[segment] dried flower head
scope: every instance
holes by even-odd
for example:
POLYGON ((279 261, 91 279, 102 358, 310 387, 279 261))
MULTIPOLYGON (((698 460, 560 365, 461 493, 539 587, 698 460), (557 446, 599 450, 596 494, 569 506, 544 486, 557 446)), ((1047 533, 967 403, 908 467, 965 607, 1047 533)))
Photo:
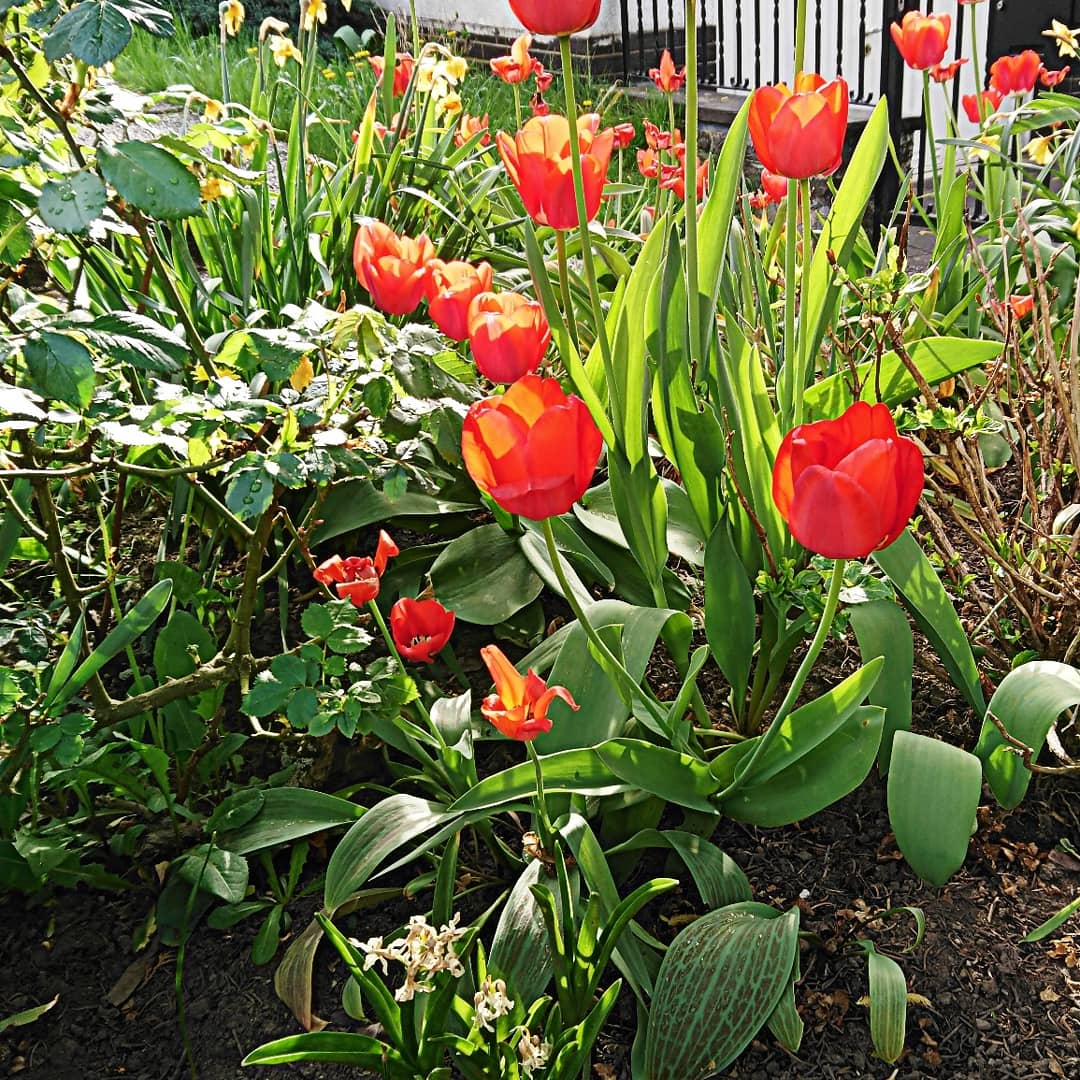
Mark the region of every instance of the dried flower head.
POLYGON ((506 996, 506 983, 500 979, 493 980, 490 975, 485 977, 474 997, 475 1018, 480 1029, 494 1032, 494 1022, 512 1012, 515 1002, 506 996))

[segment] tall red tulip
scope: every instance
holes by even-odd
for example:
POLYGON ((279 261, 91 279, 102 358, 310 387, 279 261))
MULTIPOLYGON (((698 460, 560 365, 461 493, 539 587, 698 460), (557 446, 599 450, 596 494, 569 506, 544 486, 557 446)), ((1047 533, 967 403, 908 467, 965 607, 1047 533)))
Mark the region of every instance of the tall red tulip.
POLYGON ((627 149, 632 143, 636 136, 636 131, 633 123, 627 122, 614 125, 614 149, 627 149))
POLYGON ((917 70, 926 70, 940 64, 949 46, 951 15, 923 14, 917 11, 907 11, 899 23, 892 23, 890 29, 892 38, 908 67, 917 70))
POLYGON ((380 589, 380 577, 385 571, 389 558, 400 554, 399 548, 385 530, 380 530, 375 557, 353 557, 343 558, 339 555, 335 555, 322 562, 313 573, 314 579, 327 586, 334 585, 340 599, 348 599, 355 607, 361 607, 378 596, 380 589))
POLYGON ((961 103, 966 115, 972 123, 977 124, 981 123, 980 112, 980 97, 982 104, 983 112, 987 117, 997 111, 1005 96, 992 87, 981 92, 981 96, 977 98, 975 94, 966 94, 961 97, 961 103))
POLYGON ((435 258, 428 266, 428 279, 426 288, 431 318, 443 333, 454 341, 464 341, 469 337, 468 322, 469 306, 474 297, 492 289, 493 272, 491 266, 485 261, 476 266, 462 261, 445 262, 435 258))
POLYGON ((543 64, 529 54, 529 48, 532 42, 531 34, 526 33, 519 36, 513 43, 509 54, 491 59, 490 66, 493 73, 504 82, 512 85, 522 83, 535 73, 543 73, 543 64))
POLYGON ((415 662, 431 663, 437 653, 445 647, 452 634, 456 619, 456 615, 434 599, 420 600, 401 598, 393 605, 390 612, 390 624, 393 640, 399 652, 405 659, 415 662))
POLYGON ((1041 57, 1034 50, 1028 49, 1017 54, 1000 57, 991 64, 989 71, 990 86, 1004 97, 1010 95, 1022 95, 1033 91, 1043 69, 1041 57))
POLYGON ((424 296, 428 277, 427 266, 435 256, 434 247, 425 234, 416 239, 399 236, 381 221, 368 221, 360 226, 354 243, 353 262, 359 282, 371 295, 374 305, 390 315, 404 315, 414 311, 424 296))
POLYGON ((462 455, 469 474, 478 487, 506 511, 539 521, 566 512, 584 494, 593 476, 602 448, 602 438, 584 402, 574 395, 566 395, 556 379, 528 375, 516 381, 505 393, 471 405, 463 424, 462 455))
POLYGON ((923 461, 918 447, 912 440, 899 436, 887 405, 856 402, 838 419, 800 425, 784 436, 774 464, 772 486, 774 502, 796 540, 809 550, 830 558, 862 558, 895 542, 911 517, 923 488, 923 461))
POLYGON ((469 306, 467 320, 468 337, 477 367, 484 376, 496 383, 510 383, 537 370, 551 339, 551 330, 540 304, 514 292, 495 293, 489 291, 476 294, 469 306))
POLYGON ((549 36, 561 36, 576 33, 589 28, 595 23, 600 13, 601 0, 510 0, 510 8, 523 26, 534 34, 549 36))
POLYGON ((568 690, 561 686, 549 687, 532 669, 523 677, 497 646, 492 645, 481 648, 481 656, 491 675, 496 692, 484 698, 481 707, 482 715, 505 736, 521 741, 529 741, 551 729, 553 723, 546 714, 554 700, 560 698, 576 711, 579 707, 568 690))
POLYGON ((819 74, 803 73, 796 77, 794 92, 784 84, 760 87, 752 95, 748 120, 749 129, 757 157, 768 171, 790 179, 801 179, 830 174, 841 165, 848 112, 849 96, 847 82, 840 77, 826 84, 819 74))
POLYGON ((686 67, 677 70, 669 50, 665 49, 662 55, 659 67, 650 70, 648 74, 658 89, 665 93, 673 93, 681 89, 686 79, 686 67))
MULTIPOLYGON (((563 115, 552 114, 530 118, 514 137, 499 132, 495 141, 510 178, 520 195, 527 213, 539 224, 562 230, 577 228, 578 220, 571 164, 570 126, 563 115)), ((577 135, 582 161, 587 219, 592 220, 598 211, 615 138, 613 129, 599 130, 599 116, 590 114, 578 118, 577 135)))

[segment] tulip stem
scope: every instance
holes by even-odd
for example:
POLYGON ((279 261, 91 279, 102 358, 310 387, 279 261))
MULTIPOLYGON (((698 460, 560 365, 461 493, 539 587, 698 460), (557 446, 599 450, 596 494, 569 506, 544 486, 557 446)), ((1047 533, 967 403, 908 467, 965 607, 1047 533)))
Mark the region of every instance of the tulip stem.
POLYGON ((549 519, 544 519, 542 524, 548 555, 563 595, 586 636, 598 655, 598 659, 606 674, 616 682, 622 682, 629 695, 628 704, 640 701, 663 732, 668 733, 665 714, 659 706, 648 698, 639 684, 605 643, 591 623, 567 578, 557 546, 551 524, 549 519))
POLYGON ((807 15, 807 0, 798 0, 796 12, 795 51, 795 77, 804 70, 807 15))
POLYGON ((804 421, 803 399, 807 384, 810 380, 810 328, 805 317, 808 291, 808 281, 813 249, 811 198, 811 180, 803 179, 798 182, 802 231, 802 262, 799 292, 798 362, 793 389, 793 420, 796 425, 804 421))
POLYGON ((576 321, 573 312, 569 280, 569 271, 566 246, 565 232, 561 230, 556 230, 556 243, 561 293, 565 318, 575 350, 581 355, 581 350, 576 321))
POLYGON ((597 280, 589 230, 582 165, 582 158, 577 125, 577 107, 574 86, 570 35, 564 34, 559 37, 561 62, 571 155, 571 161, 583 265, 595 322, 595 333, 600 345, 608 392, 615 415, 622 416, 619 386, 615 372, 597 280))
POLYGON ((769 727, 761 737, 753 751, 739 769, 731 783, 714 798, 720 802, 729 797, 751 777, 757 761, 780 734, 782 723, 792 711, 800 693, 828 637, 839 603, 839 597, 843 584, 846 559, 836 559, 834 564, 825 606, 812 642, 798 669, 786 695, 769 727))
MULTIPOLYGON (((936 215, 940 215, 942 209, 940 199, 940 181, 936 142, 934 133, 929 72, 923 70, 923 105, 927 140, 927 147, 931 158, 933 190, 933 210, 936 215)), ((923 168, 925 163, 919 163, 923 168)))
POLYGON ((782 429, 787 430, 794 426, 795 369, 796 363, 797 238, 798 218, 798 184, 789 180, 786 201, 785 255, 784 264, 784 336, 782 354, 783 359, 778 381, 779 385, 778 402, 783 420, 782 429))
POLYGON ((525 743, 529 757, 533 764, 536 777, 536 817, 542 850, 546 854, 554 854, 553 845, 555 833, 547 813, 542 763, 531 739, 525 743))
POLYGON ((684 181, 685 207, 686 283, 690 345, 691 379, 698 377, 699 363, 702 359, 701 322, 701 305, 699 299, 698 276, 697 163, 699 134, 698 129, 697 29, 697 0, 685 0, 686 93, 684 181))

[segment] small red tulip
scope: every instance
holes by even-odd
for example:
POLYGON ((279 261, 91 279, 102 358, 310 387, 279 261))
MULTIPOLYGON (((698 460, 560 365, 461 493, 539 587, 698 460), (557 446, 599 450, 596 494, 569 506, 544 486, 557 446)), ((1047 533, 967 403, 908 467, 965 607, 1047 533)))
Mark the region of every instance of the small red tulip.
POLYGON ((686 67, 677 71, 670 52, 665 48, 658 68, 650 69, 648 74, 658 89, 665 93, 673 93, 682 88, 686 79, 686 67))
POLYGON ((912 440, 899 436, 887 405, 856 402, 838 419, 800 425, 785 435, 775 460, 772 485, 774 502, 796 540, 808 549, 829 558, 862 558, 895 542, 911 517, 923 488, 923 461, 918 447, 912 440))
POLYGON ((533 117, 545 117, 551 115, 551 110, 550 106, 543 98, 541 93, 539 91, 531 97, 529 102, 531 111, 533 117))
POLYGON ((554 73, 544 69, 541 63, 537 60, 536 67, 536 86, 538 94, 542 94, 550 88, 554 78, 554 73))
POLYGON ((847 83, 841 77, 826 84, 819 75, 804 73, 796 77, 794 93, 784 84, 760 87, 752 95, 748 120, 749 130, 758 158, 768 171, 790 179, 801 179, 830 174, 841 165, 847 123, 849 96, 847 83))
POLYGON ((349 599, 356 607, 360 607, 377 597, 380 590, 380 577, 385 571, 389 558, 400 554, 399 548, 385 530, 380 530, 375 557, 350 557, 343 559, 337 554, 322 562, 313 572, 314 579, 327 586, 334 585, 340 599, 349 599))
POLYGON ((510 0, 511 9, 522 25, 533 33, 546 36, 565 36, 587 29, 595 23, 600 13, 601 0, 533 0, 510 0))
POLYGON ((683 142, 681 132, 677 129, 671 132, 664 131, 646 118, 643 123, 647 146, 652 149, 661 150, 672 149, 683 142))
POLYGON ((613 129, 614 133, 614 148, 620 150, 628 148, 633 142, 636 136, 636 131, 634 126, 631 122, 626 122, 615 125, 613 129))
MULTIPOLYGON (((660 188, 674 191, 676 198, 681 201, 686 199, 686 182, 688 174, 688 164, 685 152, 680 155, 680 160, 678 164, 665 165, 661 166, 661 174, 659 184, 660 188)), ((703 162, 698 161, 696 171, 696 185, 697 199, 699 203, 703 198, 708 177, 709 165, 707 160, 703 162)))
MULTIPOLYGON (((393 97, 399 97, 404 95, 412 78, 415 62, 414 58, 409 53, 397 53, 396 58, 396 65, 393 72, 392 93, 393 97)), ((382 81, 385 65, 384 57, 372 54, 368 59, 378 82, 382 81)))
POLYGON ((934 66, 927 70, 931 79, 939 83, 943 83, 949 81, 957 75, 961 67, 967 62, 967 58, 962 58, 951 61, 948 65, 943 63, 934 66))
POLYGON ((529 52, 532 40, 531 34, 524 33, 513 42, 510 54, 490 59, 490 66, 493 73, 504 82, 512 85, 522 83, 537 71, 543 72, 543 67, 540 61, 532 57, 529 52))
POLYGON ((1042 61, 1038 53, 1028 48, 1018 54, 999 57, 990 67, 990 86, 1003 96, 1027 94, 1033 90, 1043 69, 1042 61))
MULTIPOLYGON (((1004 95, 992 87, 980 93, 984 116, 988 116, 997 111, 1003 101, 1004 95)), ((961 104, 969 120, 975 124, 981 123, 979 104, 980 99, 973 94, 966 94, 961 97, 961 104)))
POLYGON ((924 15, 917 11, 907 11, 899 23, 893 23, 890 28, 893 40, 908 67, 917 70, 926 70, 940 64, 948 48, 951 28, 951 16, 930 14, 924 15))
POLYGON ((595 471, 604 441, 584 402, 575 395, 566 395, 556 379, 527 375, 513 383, 505 393, 471 405, 463 424, 462 453, 467 471, 477 486, 508 512, 539 521, 566 512, 586 491, 595 471))
MULTIPOLYGON (((562 230, 577 228, 578 220, 571 167, 570 126, 564 116, 553 114, 531 118, 513 138, 500 131, 496 139, 499 151, 510 178, 520 195, 527 213, 539 224, 562 230)), ((592 221, 598 210, 613 147, 614 133, 611 128, 598 132, 600 118, 593 113, 578 118, 576 134, 582 158, 587 219, 592 221)))
POLYGON ((458 129, 454 136, 455 145, 462 146, 475 136, 483 132, 479 145, 486 146, 490 144, 491 138, 488 130, 489 122, 488 113, 481 118, 462 112, 459 118, 458 129))
POLYGON ((435 599, 420 600, 401 598, 393 605, 390 612, 390 624, 393 640, 399 652, 405 659, 415 662, 432 663, 435 655, 447 645, 454 628, 456 616, 435 599))
POLYGON ((529 741, 551 729, 552 723, 546 713, 554 700, 560 698, 576 711, 579 707, 568 690, 562 686, 549 687, 532 669, 524 678, 497 646, 491 645, 481 649, 481 656, 491 675, 496 692, 484 698, 481 707, 482 714, 502 734, 520 741, 529 741))
POLYGON ((355 240, 353 255, 354 266, 359 282, 370 294, 374 304, 381 310, 394 316, 412 313, 423 298, 427 281, 427 265, 435 256, 433 245, 426 235, 414 239, 399 236, 381 221, 368 221, 360 226, 355 240))
POLYGON ((637 163, 639 171, 643 178, 654 179, 660 175, 660 164, 658 152, 651 148, 637 150, 637 163))
POLYGON ((761 184, 762 188, 772 202, 779 203, 788 194, 788 183, 787 179, 764 169, 761 175, 761 184))
POLYGON ((493 272, 489 263, 483 262, 477 266, 461 261, 444 262, 435 258, 428 266, 427 296, 429 303, 429 313, 433 321, 446 336, 456 341, 464 341, 469 337, 468 322, 469 305, 475 296, 492 290, 493 272))
POLYGON ((1070 72, 1070 65, 1054 71, 1043 68, 1038 80, 1042 86, 1046 88, 1051 88, 1056 86, 1063 82, 1070 72))
POLYGON ((514 292, 495 293, 488 291, 480 293, 473 298, 468 310, 467 323, 468 336, 477 367, 484 376, 496 383, 510 383, 537 370, 551 339, 551 330, 540 304, 514 292))

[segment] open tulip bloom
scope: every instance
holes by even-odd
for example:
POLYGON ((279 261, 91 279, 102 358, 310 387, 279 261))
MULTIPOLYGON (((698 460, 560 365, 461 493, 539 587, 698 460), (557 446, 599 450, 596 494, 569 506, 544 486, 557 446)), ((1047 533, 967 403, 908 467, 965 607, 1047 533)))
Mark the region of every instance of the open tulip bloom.
POLYGON ((887 405, 856 402, 840 418, 799 425, 784 436, 774 464, 772 488, 774 502, 796 540, 811 551, 832 559, 860 559, 894 542, 906 526, 916 506, 924 485, 922 454, 915 442, 899 435, 887 405))
POLYGON ((576 711, 579 707, 568 690, 561 686, 549 687, 531 668, 524 678, 497 646, 491 645, 481 649, 481 656, 491 675, 496 692, 484 698, 481 707, 482 714, 498 731, 512 739, 528 742, 551 729, 553 723, 546 713, 557 697, 576 711))
POLYGON ((413 313, 423 298, 428 284, 428 265, 435 257, 434 246, 425 234, 416 239, 399 236, 383 222, 373 220, 361 224, 356 235, 353 254, 354 268, 360 283, 370 294, 376 307, 390 315, 403 315, 413 313))
POLYGON ((436 654, 447 645, 454 629, 456 615, 434 599, 418 600, 406 597, 398 600, 390 610, 390 625, 394 642, 401 656, 413 662, 432 663, 436 654))
POLYGON ((335 555, 324 561, 313 572, 314 579, 327 586, 334 585, 340 599, 347 599, 356 607, 362 607, 377 597, 380 590, 380 579, 385 570, 390 558, 401 552, 386 530, 380 530, 375 557, 354 557, 343 558, 339 555, 335 555))

